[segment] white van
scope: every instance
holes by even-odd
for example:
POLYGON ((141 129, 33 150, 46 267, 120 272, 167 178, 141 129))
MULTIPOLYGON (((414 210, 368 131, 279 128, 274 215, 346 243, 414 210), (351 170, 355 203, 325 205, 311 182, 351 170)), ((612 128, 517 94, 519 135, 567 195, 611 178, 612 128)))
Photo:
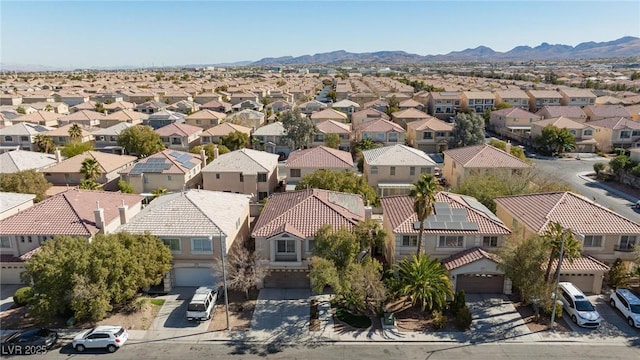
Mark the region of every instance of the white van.
POLYGON ((601 322, 601 317, 585 295, 576 286, 569 282, 560 282, 559 285, 561 293, 561 298, 564 310, 569 314, 573 322, 580 326, 594 328, 599 326, 601 322))
POLYGON ((206 320, 210 319, 213 313, 219 292, 212 287, 200 287, 195 292, 187 307, 186 316, 189 321, 194 320, 206 320))

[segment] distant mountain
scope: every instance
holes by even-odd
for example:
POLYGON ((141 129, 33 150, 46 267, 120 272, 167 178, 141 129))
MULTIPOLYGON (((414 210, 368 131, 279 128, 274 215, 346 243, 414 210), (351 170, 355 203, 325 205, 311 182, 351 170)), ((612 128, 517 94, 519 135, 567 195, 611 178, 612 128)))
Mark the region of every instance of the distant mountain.
POLYGON ((345 64, 398 64, 417 63, 437 61, 508 61, 582 59, 629 57, 640 55, 640 38, 627 36, 613 41, 603 42, 587 42, 581 43, 574 47, 569 45, 543 43, 535 47, 523 45, 515 47, 511 50, 506 52, 497 52, 485 46, 480 46, 475 48, 452 52, 442 55, 429 55, 423 56, 402 51, 385 51, 362 53, 353 53, 342 50, 296 57, 288 56, 273 58, 264 58, 249 65, 256 66, 281 65, 305 65, 322 64, 326 65, 345 64))

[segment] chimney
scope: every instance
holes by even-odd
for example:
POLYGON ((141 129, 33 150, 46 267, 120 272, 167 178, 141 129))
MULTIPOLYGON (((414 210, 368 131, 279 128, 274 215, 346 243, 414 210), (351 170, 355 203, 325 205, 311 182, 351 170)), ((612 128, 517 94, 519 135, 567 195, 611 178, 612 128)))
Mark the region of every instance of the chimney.
POLYGON ((96 204, 96 208, 94 211, 95 223, 97 228, 102 230, 104 233, 104 209, 100 208, 99 201, 97 201, 96 204))
POLYGON ((123 199, 121 204, 119 208, 119 214, 121 226, 127 223, 127 208, 123 199))
POLYGON ((213 156, 214 159, 217 159, 219 155, 219 150, 217 145, 214 145, 213 156))
POLYGON ((366 206, 365 207, 365 221, 367 220, 371 220, 372 218, 372 207, 368 205, 366 206))
POLYGON ((507 140, 505 147, 505 152, 509 154, 510 154, 511 146, 510 140, 507 140))
POLYGON ((108 113, 107 110, 104 110, 104 114, 105 116, 109 114, 108 113))
POLYGON ((203 168, 207 165, 206 161, 207 159, 206 153, 203 147, 202 149, 201 147, 200 154, 202 162, 202 168, 203 168))
POLYGON ((61 150, 60 152, 59 148, 56 148, 55 151, 55 155, 56 161, 57 163, 61 163, 62 161, 61 150))

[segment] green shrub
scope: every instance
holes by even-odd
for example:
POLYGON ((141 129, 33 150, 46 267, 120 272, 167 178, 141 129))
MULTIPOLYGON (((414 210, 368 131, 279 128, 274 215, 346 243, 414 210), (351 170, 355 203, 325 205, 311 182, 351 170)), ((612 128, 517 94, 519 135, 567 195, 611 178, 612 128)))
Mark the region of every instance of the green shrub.
POLYGON ((614 151, 615 154, 619 156, 621 155, 625 155, 626 154, 626 150, 623 148, 615 148, 614 151))
POLYGON ((13 297, 13 301, 16 305, 21 306, 22 306, 26 305, 32 301, 34 297, 34 293, 32 288, 30 287, 23 287, 19 289, 14 293, 13 297))
POLYGON ((637 164, 631 169, 631 173, 632 175, 640 177, 640 164, 637 164))
POLYGON ((607 156, 604 152, 600 151, 599 150, 596 154, 600 157, 604 157, 606 158, 607 156))
POLYGON ((433 311, 432 314, 432 323, 435 330, 440 330, 444 328, 447 324, 448 320, 447 316, 443 315, 441 311, 433 311))
POLYGON ((453 315, 456 316, 460 310, 466 306, 465 295, 464 291, 461 290, 457 292, 456 293, 452 302, 450 306, 450 309, 453 315))
POLYGON ((612 265, 608 273, 608 283, 610 287, 614 288, 623 287, 627 284, 628 280, 628 276, 629 272, 627 267, 623 261, 619 258, 617 258, 612 265))
POLYGON ((605 163, 601 162, 597 162, 593 164, 593 168, 596 174, 597 175, 605 169, 606 165, 605 163))
POLYGON ((465 331, 469 329, 471 325, 472 321, 472 315, 468 307, 466 306, 465 306, 459 310, 456 316, 456 323, 459 329, 463 331, 465 331))

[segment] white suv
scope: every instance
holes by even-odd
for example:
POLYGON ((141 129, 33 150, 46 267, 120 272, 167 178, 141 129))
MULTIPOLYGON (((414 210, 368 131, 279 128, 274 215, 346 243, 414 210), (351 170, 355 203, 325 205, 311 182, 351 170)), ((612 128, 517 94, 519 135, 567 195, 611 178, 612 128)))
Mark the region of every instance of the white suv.
POLYGON ((214 311, 218 295, 218 291, 211 287, 204 286, 197 289, 187 307, 186 316, 189 321, 194 320, 208 320, 211 318, 214 311))
POLYGON ((576 286, 569 282, 560 282, 559 285, 561 292, 561 298, 564 310, 569 314, 573 322, 582 327, 590 327, 594 328, 599 326, 601 322, 601 317, 589 300, 576 286))
POLYGON ((85 349, 94 348, 106 348, 109 352, 113 353, 120 347, 124 345, 128 338, 128 334, 124 328, 120 326, 114 326, 105 325, 101 326, 98 326, 92 329, 84 331, 75 337, 72 342, 72 347, 82 353, 85 349))
POLYGON ((640 328, 640 299, 628 289, 617 289, 610 294, 610 303, 612 307, 619 310, 630 326, 640 328))

